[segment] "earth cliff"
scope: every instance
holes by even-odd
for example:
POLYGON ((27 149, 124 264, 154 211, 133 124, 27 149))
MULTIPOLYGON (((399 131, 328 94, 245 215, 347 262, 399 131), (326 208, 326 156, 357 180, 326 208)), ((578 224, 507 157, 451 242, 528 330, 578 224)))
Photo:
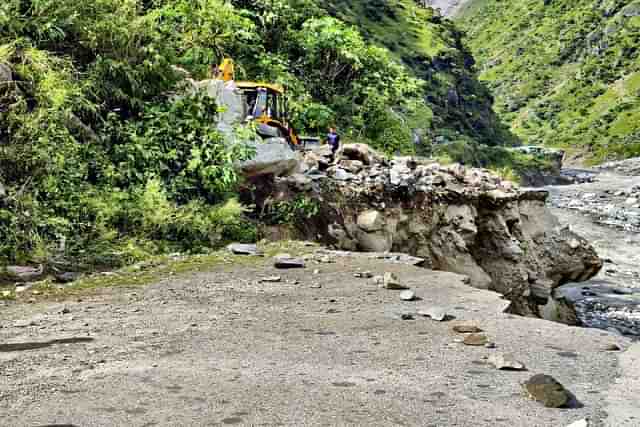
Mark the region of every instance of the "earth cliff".
POLYGON ((257 203, 265 210, 288 203, 296 203, 315 207, 296 225, 304 237, 321 240, 342 249, 382 252, 391 251, 408 253, 423 258, 425 267, 468 275, 473 286, 497 291, 512 301, 511 310, 522 314, 539 315, 553 289, 565 283, 586 280, 597 274, 603 263, 590 245, 567 228, 561 228, 545 206, 547 192, 520 189, 485 170, 469 169, 459 165, 443 166, 435 162, 404 157, 385 160, 363 145, 345 146, 344 159, 336 166, 326 163, 324 146, 305 155, 306 173, 277 179, 273 186, 263 186, 258 191, 257 203))

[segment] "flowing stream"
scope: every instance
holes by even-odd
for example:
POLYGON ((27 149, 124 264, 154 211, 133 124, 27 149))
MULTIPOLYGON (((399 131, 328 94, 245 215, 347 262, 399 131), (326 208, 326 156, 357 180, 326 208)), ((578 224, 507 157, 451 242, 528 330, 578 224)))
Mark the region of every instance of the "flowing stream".
POLYGON ((594 182, 567 186, 550 186, 546 188, 550 192, 549 207, 563 225, 567 225, 591 242, 605 261, 605 266, 597 277, 590 281, 580 284, 562 286, 556 293, 556 298, 563 298, 572 302, 579 320, 586 326, 616 330, 624 334, 640 336, 640 175, 629 176, 609 171, 595 172, 596 178, 594 182))

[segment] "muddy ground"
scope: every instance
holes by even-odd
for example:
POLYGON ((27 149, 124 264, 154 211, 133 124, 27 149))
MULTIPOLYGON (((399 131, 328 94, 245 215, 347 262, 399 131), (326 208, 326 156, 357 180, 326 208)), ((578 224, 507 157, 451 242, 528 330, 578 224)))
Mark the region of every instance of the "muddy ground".
POLYGON ((631 342, 614 334, 503 314, 507 303, 496 294, 467 287, 461 276, 368 259, 334 257, 334 264, 310 262, 304 270, 276 271, 267 257, 248 265, 213 265, 194 273, 165 279, 145 287, 117 288, 63 301, 28 304, 6 303, 0 307, 0 425, 7 426, 37 426, 58 424, 80 426, 332 425, 510 426, 563 426, 588 418, 592 425, 638 426, 640 417, 632 399, 638 389, 638 379, 628 367, 636 361, 637 353, 607 352, 606 347, 615 343, 626 349, 631 342), (548 409, 527 397, 520 384, 536 373, 552 374, 577 397, 571 408, 548 409), (368 280, 354 277, 356 271, 393 272, 423 300, 403 303, 397 291, 383 290, 368 280), (464 346, 451 326, 469 323, 483 328, 496 349, 464 346), (443 323, 424 318, 400 320, 397 314, 433 304, 444 307, 454 318, 443 323), (496 371, 485 359, 495 352, 511 353, 528 367, 526 372, 496 371), (262 277, 281 275, 281 282, 259 282, 262 277))

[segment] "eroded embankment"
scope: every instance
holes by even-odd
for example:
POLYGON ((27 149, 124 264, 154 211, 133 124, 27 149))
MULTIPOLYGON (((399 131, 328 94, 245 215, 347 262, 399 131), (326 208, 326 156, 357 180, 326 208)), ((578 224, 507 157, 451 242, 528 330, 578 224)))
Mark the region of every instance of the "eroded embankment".
POLYGON ((411 158, 396 158, 388 162, 363 145, 345 146, 344 159, 337 165, 328 165, 324 148, 305 154, 305 173, 276 180, 274 186, 262 188, 259 204, 303 199, 318 205, 318 213, 298 228, 306 238, 317 239, 341 249, 384 252, 393 250, 425 258, 425 267, 463 274, 469 277, 472 286, 498 291, 512 302, 511 311, 525 315, 540 315, 553 289, 565 283, 588 280, 602 268, 602 262, 591 245, 566 227, 561 227, 545 206, 547 192, 522 190, 486 170, 469 169, 459 165, 447 166, 411 158))

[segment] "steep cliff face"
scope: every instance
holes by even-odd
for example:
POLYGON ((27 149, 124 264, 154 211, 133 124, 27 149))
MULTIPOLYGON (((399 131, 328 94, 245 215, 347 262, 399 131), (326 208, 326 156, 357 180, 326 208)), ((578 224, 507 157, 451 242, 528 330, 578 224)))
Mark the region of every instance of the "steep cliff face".
POLYGON ((473 0, 464 8, 459 22, 468 32, 467 41, 478 61, 482 80, 488 84, 496 97, 496 109, 511 126, 512 130, 527 143, 553 145, 573 148, 594 160, 640 155, 640 40, 640 0, 513 0, 508 2, 496 0, 473 0))
POLYGON ((597 274, 603 264, 594 250, 586 241, 565 228, 561 228, 545 206, 546 192, 521 190, 485 170, 465 168, 459 165, 449 166, 407 158, 396 158, 389 162, 372 155, 366 146, 347 146, 344 151, 348 159, 328 168, 326 174, 317 171, 327 165, 317 153, 307 155, 306 161, 311 169, 304 175, 297 175, 276 181, 276 186, 269 194, 268 203, 297 199, 297 204, 315 205, 317 210, 297 225, 307 238, 320 239, 341 249, 380 252, 395 251, 421 257, 428 268, 466 274, 474 287, 496 290, 512 302, 512 312, 538 316, 554 289, 565 283, 586 280, 597 274))
POLYGON ((492 109, 493 99, 486 87, 478 82, 472 56, 462 42, 462 34, 454 23, 429 6, 432 2, 427 1, 403 0, 391 2, 380 0, 359 0, 355 1, 333 0, 317 4, 331 14, 357 27, 367 39, 387 48, 413 71, 414 75, 426 82, 424 96, 426 104, 433 113, 431 129, 418 129, 415 140, 426 145, 436 140, 440 143, 464 140, 483 143, 489 145, 500 145, 514 142, 514 137, 498 119, 492 109))

